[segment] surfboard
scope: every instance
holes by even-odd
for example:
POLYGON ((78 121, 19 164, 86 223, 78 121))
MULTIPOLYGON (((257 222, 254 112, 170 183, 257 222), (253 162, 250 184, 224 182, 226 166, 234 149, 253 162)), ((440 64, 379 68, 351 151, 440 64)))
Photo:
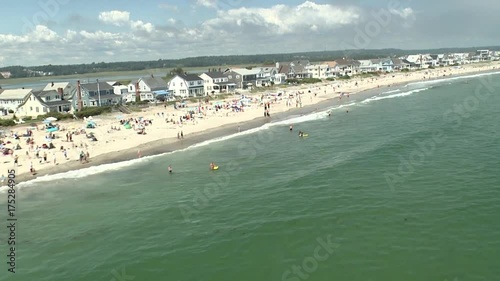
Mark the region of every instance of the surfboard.
POLYGON ((215 166, 214 165, 213 170, 218 170, 219 168, 219 166, 215 166))

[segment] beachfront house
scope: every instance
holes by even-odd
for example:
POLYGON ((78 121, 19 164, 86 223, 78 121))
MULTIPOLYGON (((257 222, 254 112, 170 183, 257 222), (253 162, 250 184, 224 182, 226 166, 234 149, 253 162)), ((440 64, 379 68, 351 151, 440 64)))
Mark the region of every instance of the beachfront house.
POLYGON ((73 84, 69 82, 51 82, 46 85, 46 86, 41 90, 45 92, 52 91, 56 91, 63 97, 64 97, 68 98, 71 94, 73 90, 76 86, 73 84))
POLYGON ((401 71, 407 69, 405 70, 409 70, 410 69, 410 65, 411 64, 407 63, 400 58, 392 58, 392 66, 394 71, 401 71))
POLYGON ((329 71, 329 67, 328 65, 323 63, 318 63, 320 64, 311 64, 306 66, 305 69, 310 75, 311 78, 322 79, 333 77, 332 75, 331 77, 331 72, 329 71))
POLYGON ((231 82, 235 83, 237 88, 246 89, 253 88, 251 87, 257 86, 257 79, 262 77, 261 74, 261 69, 259 68, 248 69, 244 68, 235 68, 228 70, 225 72, 228 77, 229 80, 231 80, 230 76, 237 78, 231 82))
POLYGON ((156 97, 161 95, 168 96, 168 84, 163 78, 152 75, 151 76, 143 77, 138 80, 139 92, 141 101, 155 101, 156 97))
POLYGON ((117 81, 107 81, 108 84, 113 87, 114 91, 113 89, 114 94, 119 95, 123 97, 128 93, 128 85, 123 85, 121 82, 117 81))
POLYGON ((26 89, 22 88, 20 89, 7 89, 3 90, 0 94, 0 110, 10 113, 16 113, 18 109, 19 106, 23 103, 27 96, 31 94, 32 93, 32 89, 26 89))
POLYGON ((374 60, 359 60, 360 63, 359 70, 361 73, 378 72, 378 64, 376 64, 372 61, 374 60))
POLYGON ((34 91, 30 92, 30 93, 19 107, 17 114, 20 116, 29 116, 34 117, 45 114, 51 112, 66 113, 72 110, 70 101, 64 100, 64 96, 62 95, 60 91, 52 90, 47 91, 34 91))
POLYGON ((264 67, 260 67, 260 71, 257 75, 257 79, 256 84, 257 87, 264 86, 269 86, 274 83, 274 78, 277 73, 277 71, 276 67, 272 66, 262 66, 264 67))
POLYGON ((277 62, 276 65, 277 73, 281 74, 285 74, 287 78, 285 79, 297 79, 310 78, 311 74, 306 70, 306 67, 310 64, 309 60, 296 60, 298 61, 286 62, 277 62))
POLYGON ((170 93, 175 96, 184 98, 189 97, 194 97, 203 96, 205 93, 204 88, 203 79, 197 75, 193 74, 179 74, 170 80, 168 84, 168 89, 170 93))
POLYGON ((356 60, 350 59, 338 59, 340 60, 336 60, 337 65, 339 69, 339 71, 338 75, 341 76, 351 76, 359 73, 360 69, 360 62, 356 60))
MULTIPOLYGON (((122 100, 122 96, 114 94, 114 87, 105 82, 95 82, 93 83, 89 83, 81 84, 80 87, 81 94, 83 107, 108 106, 119 104, 121 104, 122 100)), ((72 108, 78 108, 78 101, 77 96, 78 86, 72 92, 70 100, 72 108)))
POLYGON ((212 94, 216 94, 224 92, 234 92, 236 85, 236 83, 229 81, 228 75, 220 71, 211 71, 203 73, 199 77, 204 80, 203 86, 204 84, 204 93, 207 95, 212 94))

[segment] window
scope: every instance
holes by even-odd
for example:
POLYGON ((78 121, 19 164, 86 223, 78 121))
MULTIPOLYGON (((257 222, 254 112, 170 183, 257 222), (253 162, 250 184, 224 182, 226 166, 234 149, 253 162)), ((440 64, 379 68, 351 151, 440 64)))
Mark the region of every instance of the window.
POLYGON ((172 82, 172 87, 175 87, 175 82, 172 82))
POLYGON ((46 99, 46 101, 50 101, 50 96, 47 96, 46 99))
POLYGON ((189 82, 189 85, 192 86, 194 85, 194 82, 189 82))
POLYGON ((133 91, 133 86, 130 86, 130 91, 133 91))
POLYGON ((47 108, 43 107, 43 111, 44 113, 47 112, 47 108))
POLYGON ((33 107, 30 107, 30 111, 33 111, 33 107))
POLYGON ((236 79, 239 79, 240 77, 240 75, 236 75, 236 79))
POLYGON ((86 101, 83 101, 83 106, 87 106, 87 105, 86 101))
POLYGON ((36 111, 38 114, 39 110, 39 107, 36 107, 36 111))
POLYGON ((229 75, 228 78, 231 79, 232 79, 232 75, 229 75))
POLYGON ((60 97, 61 96, 57 95, 56 94, 55 99, 60 99, 60 97))

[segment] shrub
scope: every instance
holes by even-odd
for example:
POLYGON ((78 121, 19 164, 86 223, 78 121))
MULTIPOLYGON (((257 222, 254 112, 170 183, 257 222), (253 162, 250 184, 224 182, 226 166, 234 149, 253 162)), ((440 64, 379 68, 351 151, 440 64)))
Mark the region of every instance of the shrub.
POLYGON ((9 108, 8 113, 13 114, 14 112, 14 110, 10 109, 9 108))
MULTIPOLYGON (((79 111, 75 112, 75 114, 78 118, 82 118, 92 116, 97 116, 106 113, 110 113, 112 108, 110 107, 86 107, 79 111)), ((72 117, 71 114, 70 117, 72 117)))
POLYGON ((0 126, 5 127, 12 126, 16 125, 16 122, 15 124, 14 119, 0 119, 0 126))
POLYGON ((70 119, 74 117, 71 114, 55 112, 49 112, 47 113, 42 115, 38 115, 36 119, 40 120, 44 120, 49 117, 53 117, 59 119, 57 120, 61 120, 70 119))

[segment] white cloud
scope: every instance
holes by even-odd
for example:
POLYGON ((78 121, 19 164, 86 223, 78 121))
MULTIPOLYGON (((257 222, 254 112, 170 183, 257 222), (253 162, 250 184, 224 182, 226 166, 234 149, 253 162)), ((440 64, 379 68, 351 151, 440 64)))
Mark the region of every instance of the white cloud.
POLYGON ((114 11, 101 12, 99 15, 99 20, 100 20, 105 23, 114 25, 118 26, 122 26, 128 24, 130 20, 130 12, 113 10, 114 11))
POLYGON ((170 11, 177 12, 179 10, 178 7, 178 6, 165 3, 162 3, 157 6, 161 9, 162 9, 170 11))
POLYGON ((408 19, 412 17, 414 17, 414 12, 412 8, 407 7, 407 8, 402 9, 400 10, 394 9, 390 9, 389 12, 395 15, 397 15, 404 19, 408 19))
POLYGON ((217 0, 197 0, 196 4, 199 6, 202 6, 211 8, 215 8, 217 4, 217 0))
POLYGON ((214 28, 235 25, 240 27, 247 25, 264 28, 266 32, 283 35, 281 34, 299 33, 303 30, 330 30, 345 25, 356 23, 360 16, 359 12, 357 8, 342 8, 327 4, 317 4, 313 2, 307 1, 295 7, 281 4, 273 6, 269 8, 241 8, 218 12, 217 18, 208 20, 206 24, 214 28))
MULTIPOLYGON (((242 7, 218 10, 213 17, 200 23, 184 24, 181 20, 165 17, 160 20, 165 25, 156 25, 143 19, 132 19, 133 13, 126 11, 105 11, 87 20, 93 22, 97 20, 112 26, 100 25, 101 30, 90 27, 86 28, 64 27, 60 29, 39 25, 27 34, 0 34, 0 47, 4 60, 2 64, 20 64, 28 65, 70 63, 82 63, 95 61, 140 60, 206 55, 268 53, 317 50, 318 49, 335 49, 344 39, 353 37, 354 27, 368 19, 368 11, 352 6, 339 6, 306 1, 298 5, 284 4, 261 8, 242 7)), ((411 7, 390 12, 395 15, 392 22, 398 29, 401 22, 407 22, 413 13, 411 7)), ((198 1, 198 4, 213 7, 221 3, 211 0, 198 1)), ((161 6, 165 9, 173 7, 161 6)))

